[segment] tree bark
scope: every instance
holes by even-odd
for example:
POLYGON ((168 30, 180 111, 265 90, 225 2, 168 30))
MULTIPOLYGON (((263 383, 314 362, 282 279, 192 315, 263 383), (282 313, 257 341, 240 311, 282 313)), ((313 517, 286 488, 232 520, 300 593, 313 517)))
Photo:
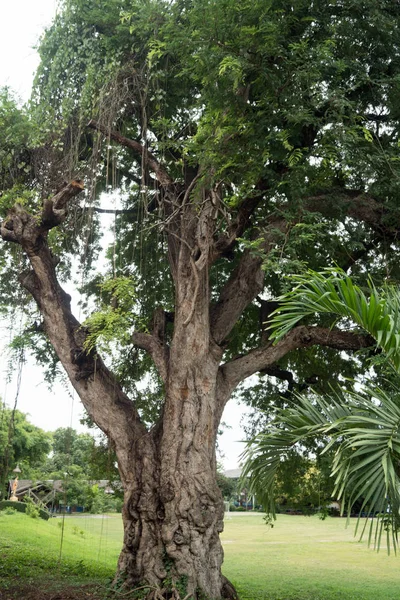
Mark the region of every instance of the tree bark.
POLYGON ((132 589, 146 582, 151 586, 149 597, 197 598, 202 597, 216 599, 237 597, 233 588, 222 575, 223 552, 219 536, 223 528, 224 505, 215 477, 215 445, 217 430, 216 407, 216 376, 219 366, 215 359, 195 362, 191 359, 178 369, 172 365, 162 422, 136 442, 127 465, 120 470, 128 475, 124 478, 125 498, 123 511, 124 529, 124 544, 119 560, 117 577, 132 589))

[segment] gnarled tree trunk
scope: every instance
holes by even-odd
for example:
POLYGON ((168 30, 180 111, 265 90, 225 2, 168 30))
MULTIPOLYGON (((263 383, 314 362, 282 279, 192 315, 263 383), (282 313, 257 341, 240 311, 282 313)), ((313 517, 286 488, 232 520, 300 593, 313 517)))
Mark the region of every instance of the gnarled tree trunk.
POLYGON ((219 534, 222 530, 224 509, 221 493, 216 483, 215 447, 217 423, 215 413, 216 400, 215 385, 218 366, 214 358, 208 368, 203 370, 201 364, 194 365, 192 359, 180 368, 180 378, 173 377, 168 387, 162 425, 154 428, 135 444, 131 457, 126 465, 119 461, 125 488, 125 500, 123 512, 125 534, 124 545, 119 561, 118 575, 134 586, 146 580, 157 589, 177 589, 181 595, 196 598, 199 591, 208 598, 236 598, 232 588, 221 574, 223 555, 219 534))
POLYGON ((224 504, 216 480, 216 466, 215 449, 217 432, 221 414, 221 396, 217 390, 222 350, 210 336, 209 315, 208 273, 205 265, 199 272, 183 249, 175 273, 180 270, 179 281, 176 286, 177 294, 173 339, 169 351, 165 368, 160 370, 164 375, 166 394, 162 417, 159 423, 137 442, 126 465, 119 459, 126 491, 124 511, 125 536, 124 545, 119 562, 119 575, 128 579, 133 586, 143 580, 152 584, 156 590, 174 591, 177 597, 197 598, 199 593, 204 597, 215 599, 237 597, 234 589, 221 573, 223 554, 219 534, 223 529, 224 504))

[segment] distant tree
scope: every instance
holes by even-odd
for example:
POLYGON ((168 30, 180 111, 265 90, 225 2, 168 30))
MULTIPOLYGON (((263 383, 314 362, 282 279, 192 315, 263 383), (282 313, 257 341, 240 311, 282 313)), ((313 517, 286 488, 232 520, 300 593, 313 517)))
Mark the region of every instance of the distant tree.
POLYGON ((87 482, 103 479, 108 480, 111 484, 119 481, 119 474, 115 464, 116 462, 115 454, 109 446, 102 435, 95 436, 88 433, 78 433, 74 428, 59 428, 51 434, 52 442, 51 452, 42 466, 42 476, 53 478, 63 478, 63 474, 67 473, 74 478, 78 478, 87 482))
POLYGON ((217 473, 217 482, 218 486, 221 491, 222 495, 225 500, 229 500, 232 496, 236 490, 236 480, 226 477, 218 468, 217 473))
POLYGON ((60 428, 49 434, 52 442, 50 453, 34 473, 36 479, 44 479, 61 480, 63 492, 58 493, 58 501, 63 504, 84 506, 88 510, 95 508, 100 511, 113 508, 115 499, 121 499, 122 493, 119 474, 115 464, 115 454, 110 448, 101 434, 96 436, 86 433, 78 433, 74 428, 60 428), (106 480, 113 492, 111 496, 104 493, 103 489, 98 486, 98 480, 106 480))
POLYGON ((8 478, 15 477, 13 470, 18 463, 22 473, 22 477, 29 478, 29 475, 42 467, 46 460, 46 455, 50 452, 51 446, 51 435, 29 422, 27 415, 17 410, 14 411, 8 408, 3 407, 0 413, 0 491, 3 496, 6 492, 8 478))
MULTIPOLYGON (((291 448, 282 455, 276 474, 274 489, 274 500, 280 511, 286 507, 298 509, 304 512, 314 512, 325 507, 332 498, 334 484, 330 477, 330 468, 332 461, 332 456, 321 455, 322 448, 317 449, 313 438, 314 448, 318 452, 317 457, 310 447, 307 452, 305 443, 301 448, 291 448)), ((253 487, 248 484, 249 489, 253 487)))

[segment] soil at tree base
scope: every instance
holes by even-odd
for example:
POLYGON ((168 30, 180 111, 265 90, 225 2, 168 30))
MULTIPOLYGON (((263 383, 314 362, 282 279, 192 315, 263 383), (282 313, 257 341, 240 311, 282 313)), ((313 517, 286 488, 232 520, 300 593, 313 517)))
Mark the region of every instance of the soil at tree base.
POLYGON ((59 585, 55 589, 54 582, 50 583, 46 586, 44 582, 39 585, 35 584, 27 584, 21 581, 21 584, 16 583, 11 585, 7 590, 0 589, 0 600, 92 600, 97 600, 109 598, 116 598, 115 594, 110 596, 105 588, 93 585, 83 585, 77 586, 59 585))

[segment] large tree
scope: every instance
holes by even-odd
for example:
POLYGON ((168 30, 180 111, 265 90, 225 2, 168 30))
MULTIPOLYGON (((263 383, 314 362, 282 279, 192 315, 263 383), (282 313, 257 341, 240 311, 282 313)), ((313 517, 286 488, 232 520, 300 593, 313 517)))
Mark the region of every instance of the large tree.
MULTIPOLYGON (((270 386, 281 380, 293 384, 292 365, 307 385, 310 367, 318 373, 327 357, 332 360, 331 375, 361 363, 335 351, 357 351, 372 344, 370 336, 329 327, 316 320, 296 326, 273 346, 263 324, 275 306, 274 299, 285 287, 285 273, 337 263, 361 279, 367 269, 396 278, 399 262, 393 259, 400 222, 397 211, 400 54, 400 8, 390 0, 318 1, 244 0, 107 1, 67 0, 40 44, 41 60, 28 117, 8 105, 4 118, 5 146, 1 172, 3 221, 0 232, 7 248, 16 246, 20 284, 34 299, 41 318, 25 335, 53 349, 93 421, 109 436, 115 448, 124 490, 124 541, 117 572, 131 588, 146 582, 151 598, 178 597, 184 583, 186 598, 235 598, 235 590, 221 573, 223 553, 218 533, 223 529, 223 501, 216 482, 215 440, 224 407, 242 381, 259 372, 270 377, 270 386), (80 285, 83 311, 97 299, 100 310, 82 326, 71 312, 71 298, 60 284, 70 276, 72 256, 82 258, 80 285), (109 253, 109 277, 94 274, 101 212, 114 214, 113 239, 109 253), (99 205, 99 192, 119 189, 122 207, 99 205), (7 133, 15 130, 15 123, 29 127, 29 137, 18 134, 14 148, 7 133), (135 385, 144 375, 147 391, 135 385)), ((5 257, 1 285, 5 300, 15 302, 16 270, 5 257)))

